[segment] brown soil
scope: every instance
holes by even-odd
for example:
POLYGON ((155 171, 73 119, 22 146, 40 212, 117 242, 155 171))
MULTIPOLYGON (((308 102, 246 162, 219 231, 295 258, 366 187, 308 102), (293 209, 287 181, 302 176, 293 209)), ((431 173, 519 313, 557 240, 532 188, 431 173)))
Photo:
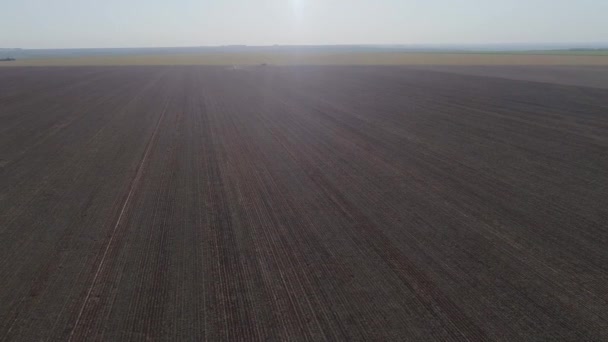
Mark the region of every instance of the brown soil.
POLYGON ((393 67, 190 67, 9 68, 0 70, 0 340, 20 341, 245 340, 547 340, 597 341, 608 339, 608 90, 393 67))

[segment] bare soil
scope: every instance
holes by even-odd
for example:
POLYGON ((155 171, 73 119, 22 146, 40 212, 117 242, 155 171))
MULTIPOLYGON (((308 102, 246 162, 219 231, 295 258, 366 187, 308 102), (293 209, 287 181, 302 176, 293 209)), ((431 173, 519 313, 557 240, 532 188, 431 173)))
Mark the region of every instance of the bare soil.
POLYGON ((12 68, 0 69, 0 341, 332 340, 537 340, 601 341, 608 338, 608 90, 594 88, 393 67, 122 67, 12 68))
POLYGON ((416 67, 421 69, 489 77, 496 77, 516 80, 520 80, 558 84, 600 88, 608 89, 608 66, 583 66, 579 65, 561 66, 529 66, 504 65, 502 66, 485 66, 481 65, 475 66, 436 65, 434 66, 422 66, 416 67))

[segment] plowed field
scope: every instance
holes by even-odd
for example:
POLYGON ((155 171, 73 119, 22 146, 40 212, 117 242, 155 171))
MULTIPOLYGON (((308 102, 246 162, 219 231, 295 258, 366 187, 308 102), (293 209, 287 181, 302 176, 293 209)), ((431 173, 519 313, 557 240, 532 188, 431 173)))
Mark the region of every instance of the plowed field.
POLYGON ((608 89, 394 67, 278 67, 142 67, 75 67, 5 68, 0 70, 0 341, 42 341, 395 340, 599 341, 608 339, 608 89))

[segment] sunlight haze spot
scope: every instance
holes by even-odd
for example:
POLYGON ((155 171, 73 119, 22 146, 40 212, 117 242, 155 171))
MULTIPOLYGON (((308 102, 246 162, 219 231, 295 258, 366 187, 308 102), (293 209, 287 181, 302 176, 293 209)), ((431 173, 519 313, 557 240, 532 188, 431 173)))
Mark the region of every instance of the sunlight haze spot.
POLYGON ((103 1, 85 0, 20 0, 3 3, 0 13, 0 47, 43 48, 196 46, 239 44, 251 45, 348 44, 459 44, 608 42, 608 21, 604 18, 608 10, 608 1, 590 0, 571 1, 567 0, 485 0, 462 0, 457 2, 446 0, 425 1, 421 0, 260 0, 256 1, 244 0, 107 0, 103 1))

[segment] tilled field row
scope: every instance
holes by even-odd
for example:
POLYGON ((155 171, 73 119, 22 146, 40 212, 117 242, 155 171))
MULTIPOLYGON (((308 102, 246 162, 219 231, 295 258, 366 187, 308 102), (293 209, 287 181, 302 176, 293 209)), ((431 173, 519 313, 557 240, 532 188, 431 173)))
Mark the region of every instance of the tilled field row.
POLYGON ((9 68, 0 72, 0 341, 287 340, 604 340, 608 338, 608 136, 608 90, 392 67, 187 67, 9 68))

